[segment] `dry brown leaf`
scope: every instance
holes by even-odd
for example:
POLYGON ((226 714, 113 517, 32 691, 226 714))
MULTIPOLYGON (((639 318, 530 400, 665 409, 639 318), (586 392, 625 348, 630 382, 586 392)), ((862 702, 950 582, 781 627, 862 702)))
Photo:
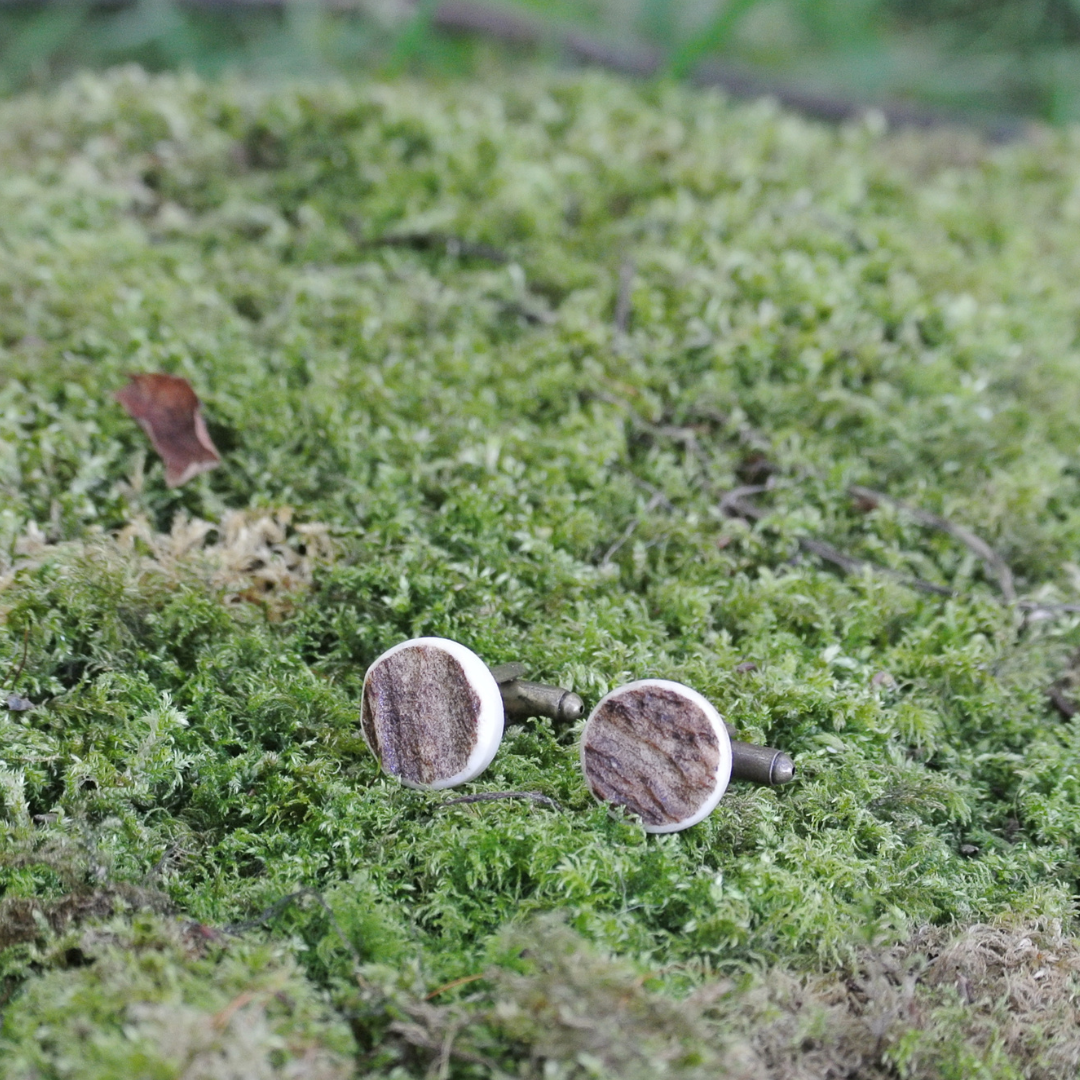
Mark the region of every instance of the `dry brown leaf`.
POLYGON ((216 467, 220 462, 220 457, 210 437, 200 411, 200 400, 186 379, 162 373, 132 374, 129 384, 114 394, 127 412, 142 428, 165 463, 167 486, 179 486, 201 473, 216 467))

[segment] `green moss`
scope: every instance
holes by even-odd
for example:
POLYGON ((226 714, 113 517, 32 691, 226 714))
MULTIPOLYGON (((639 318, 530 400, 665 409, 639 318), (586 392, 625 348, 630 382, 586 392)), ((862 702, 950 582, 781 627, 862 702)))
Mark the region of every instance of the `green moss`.
MULTIPOLYGON (((129 70, 0 106, 0 473, 4 554, 0 669, 14 675, 35 710, 0 714, 0 889, 22 921, 4 957, 6 1059, 27 1061, 35 1022, 57 979, 57 1049, 32 1067, 58 1077, 76 1048, 84 994, 101 995, 93 1016, 120 1017, 134 971, 118 943, 107 966, 66 970, 57 911, 101 912, 77 897, 166 894, 179 916, 213 928, 244 923, 300 888, 326 897, 284 906, 257 929, 287 979, 349 1020, 362 1069, 419 1076, 442 1051, 418 1002, 433 988, 502 963, 505 926, 555 911, 600 950, 660 976, 658 993, 770 964, 808 972, 852 963, 862 943, 902 940, 924 925, 1071 916, 1077 881, 1080 737, 1045 698, 1080 642, 1076 616, 1030 617, 999 602, 994 576, 961 544, 884 505, 869 512, 846 494, 851 482, 886 490, 974 529, 1012 564, 1022 596, 1048 603, 1078 600, 1080 372, 1074 288, 1080 257, 1080 166, 1073 135, 1000 150, 953 138, 817 128, 760 105, 735 110, 716 97, 598 79, 525 76, 514 86, 418 83, 276 88, 151 78, 129 70), (380 777, 355 724, 364 666, 391 643, 418 633, 454 636, 494 663, 516 659, 594 701, 626 678, 663 675, 696 685, 743 731, 794 752, 801 779, 787 791, 733 790, 709 820, 680 835, 653 838, 592 802, 578 772, 574 734, 538 721, 512 731, 476 790, 542 790, 560 809, 515 800, 453 807, 380 777), (160 531, 187 515, 214 521, 224 551, 228 512, 284 507, 333 531, 336 554, 267 598, 224 581, 199 553, 172 557, 143 525, 129 549, 107 534, 144 516, 160 531), (176 491, 111 395, 128 371, 164 369, 190 378, 200 394, 224 464, 176 491), (952 598, 913 590, 877 569, 843 576, 799 547, 800 538, 827 540, 853 555, 956 591, 952 598), (772 476, 755 526, 724 515, 721 493, 772 476), (627 326, 614 327, 621 267, 633 265, 627 326), (440 239, 496 246, 505 264, 440 239), (380 237, 435 236, 421 251, 380 237)), ((208 1002, 220 968, 168 954, 208 1002)), ((516 1069, 518 1036, 494 1029, 486 1054, 516 1069)))
POLYGON ((74 972, 57 972, 34 981, 6 1020, 5 1074, 14 1077, 172 1077, 177 1075, 270 1077, 293 1076, 331 1080, 347 1076, 352 1039, 343 1023, 332 1016, 283 950, 267 945, 204 953, 196 936, 144 916, 116 924, 106 923, 69 950, 83 966, 74 972))

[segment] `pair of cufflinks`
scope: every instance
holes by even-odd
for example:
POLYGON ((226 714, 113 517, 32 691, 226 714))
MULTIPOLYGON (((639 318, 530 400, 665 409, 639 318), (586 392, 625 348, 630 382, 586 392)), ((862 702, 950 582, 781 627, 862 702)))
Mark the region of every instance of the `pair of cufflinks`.
MULTIPOLYGON (((365 674, 361 708, 361 727, 364 738, 385 771, 410 787, 436 790, 466 783, 479 777, 493 760, 507 723, 541 715, 568 724, 584 715, 584 702, 575 692, 524 680, 524 665, 514 663, 490 669, 471 649, 445 638, 421 637, 398 644, 378 657, 365 674)), ((598 800, 622 806, 638 816, 647 832, 676 832, 700 822, 715 808, 733 778, 777 787, 794 779, 794 765, 787 753, 738 741, 715 708, 695 690, 670 680, 644 679, 619 687, 602 698, 590 714, 580 737, 581 765, 589 788, 598 800)))

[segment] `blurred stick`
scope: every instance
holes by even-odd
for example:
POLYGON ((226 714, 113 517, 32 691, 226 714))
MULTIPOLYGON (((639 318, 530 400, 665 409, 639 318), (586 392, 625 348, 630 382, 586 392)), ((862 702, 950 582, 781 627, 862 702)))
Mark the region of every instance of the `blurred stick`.
POLYGON ((994 551, 986 542, 966 528, 938 515, 894 497, 859 485, 851 485, 848 490, 853 497, 874 505, 886 503, 901 510, 920 524, 944 532, 959 541, 983 561, 987 569, 997 580, 1004 599, 1009 603, 1015 603, 1017 599, 1013 577, 1011 570, 1003 558, 994 551))
MULTIPOLYGON (((894 578, 899 583, 915 590, 941 596, 950 597, 957 595, 953 590, 922 579, 909 577, 891 568, 846 553, 825 542, 804 536, 797 536, 799 548, 838 568, 844 573, 854 573, 867 569, 894 578)), ((768 491, 768 485, 753 485, 734 489, 724 494, 720 501, 720 509, 729 515, 756 522, 766 518, 768 511, 746 501, 746 496, 768 491)))
POLYGON ((657 492, 652 495, 641 516, 635 517, 627 524, 622 535, 609 547, 601 561, 601 567, 609 564, 615 555, 625 544, 629 540, 640 524, 643 516, 653 511, 658 506, 666 501, 670 506, 670 501, 661 492, 657 492))
POLYGON ((509 261, 507 253, 487 243, 471 241, 453 235, 436 232, 426 233, 392 233, 368 240, 360 240, 363 247, 397 247, 422 252, 443 252, 451 257, 486 260, 498 264, 503 264, 509 261))
POLYGON ((1047 696, 1054 707, 1065 720, 1071 720, 1079 711, 1075 703, 1068 698, 1064 691, 1066 687, 1064 681, 1060 680, 1051 685, 1047 692, 1047 696))
MULTIPOLYGON (((819 93, 776 78, 771 73, 710 59, 694 66, 689 81, 701 88, 716 87, 738 98, 771 97, 785 107, 806 116, 835 123, 856 119, 871 111, 882 115, 890 127, 942 128, 953 127, 977 128, 996 142, 1019 140, 1028 129, 1025 120, 1002 116, 981 124, 976 118, 956 116, 934 109, 896 101, 869 103, 840 95, 819 93)), ((575 29, 533 17, 518 11, 473 0, 442 0, 430 14, 430 26, 443 31, 483 35, 509 45, 527 48, 553 45, 577 61, 596 65, 631 77, 648 78, 664 73, 667 64, 664 52, 644 45, 621 45, 594 38, 575 29)), ((181 7, 230 12, 284 9, 290 0, 176 0, 181 7)), ((362 0, 306 0, 329 12, 361 14, 364 8, 362 0)), ((33 9, 62 5, 66 0, 0 0, 0 10, 33 9)), ((132 6, 135 0, 86 0, 86 7, 112 11, 132 6)))
POLYGON ((17 668, 13 673, 9 671, 8 677, 6 681, 11 687, 13 691, 25 667, 28 655, 28 647, 30 628, 29 622, 24 629, 22 656, 17 668))
POLYGON ((624 259, 620 266, 617 297, 614 315, 614 324, 616 332, 620 335, 625 335, 628 331, 632 302, 632 291, 635 274, 635 267, 633 261, 629 259, 624 259))
MULTIPOLYGON (((666 59, 662 51, 645 46, 623 46, 601 41, 569 28, 548 24, 513 11, 472 0, 445 0, 434 9, 433 25, 445 30, 479 33, 517 46, 555 44, 576 59, 635 77, 652 77, 664 71, 666 59)), ((697 64, 689 80, 698 87, 715 87, 739 98, 771 97, 795 112, 836 123, 859 118, 871 109, 883 115, 890 127, 932 128, 956 126, 976 126, 971 122, 935 110, 901 102, 867 103, 836 95, 823 94, 785 83, 765 73, 713 60, 697 64)), ((986 134, 996 141, 1008 141, 1021 137, 1025 129, 1023 122, 1013 118, 996 118, 985 127, 986 134)))

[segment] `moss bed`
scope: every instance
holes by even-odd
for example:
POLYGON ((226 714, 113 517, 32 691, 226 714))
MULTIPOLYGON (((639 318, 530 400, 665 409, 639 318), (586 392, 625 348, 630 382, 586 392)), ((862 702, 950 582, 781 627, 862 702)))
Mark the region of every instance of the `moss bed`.
POLYGON ((1069 720, 1080 603, 1080 134, 1037 132, 1021 146, 990 148, 966 133, 888 134, 872 121, 837 131, 703 93, 525 71, 514 81, 258 87, 122 71, 0 106, 0 688, 35 705, 0 712, 0 1072, 4 1078, 104 1078, 1074 1076, 1080 1057, 1080 949, 1073 939, 1080 836, 1080 730, 1069 720), (589 796, 577 766, 576 734, 539 721, 511 728, 490 770, 466 792, 538 792, 547 797, 457 804, 382 778, 357 729, 364 667, 384 648, 416 634, 442 634, 595 700, 622 681, 654 675, 693 684, 748 736, 792 751, 800 779, 782 791, 734 786, 710 819, 681 834, 651 837, 589 796), (111 396, 132 370, 183 374, 199 392, 223 465, 172 491, 143 435, 111 396), (852 497, 851 484, 874 488, 977 534, 1012 568, 1019 602, 1006 602, 998 573, 964 541, 888 501, 852 497))

